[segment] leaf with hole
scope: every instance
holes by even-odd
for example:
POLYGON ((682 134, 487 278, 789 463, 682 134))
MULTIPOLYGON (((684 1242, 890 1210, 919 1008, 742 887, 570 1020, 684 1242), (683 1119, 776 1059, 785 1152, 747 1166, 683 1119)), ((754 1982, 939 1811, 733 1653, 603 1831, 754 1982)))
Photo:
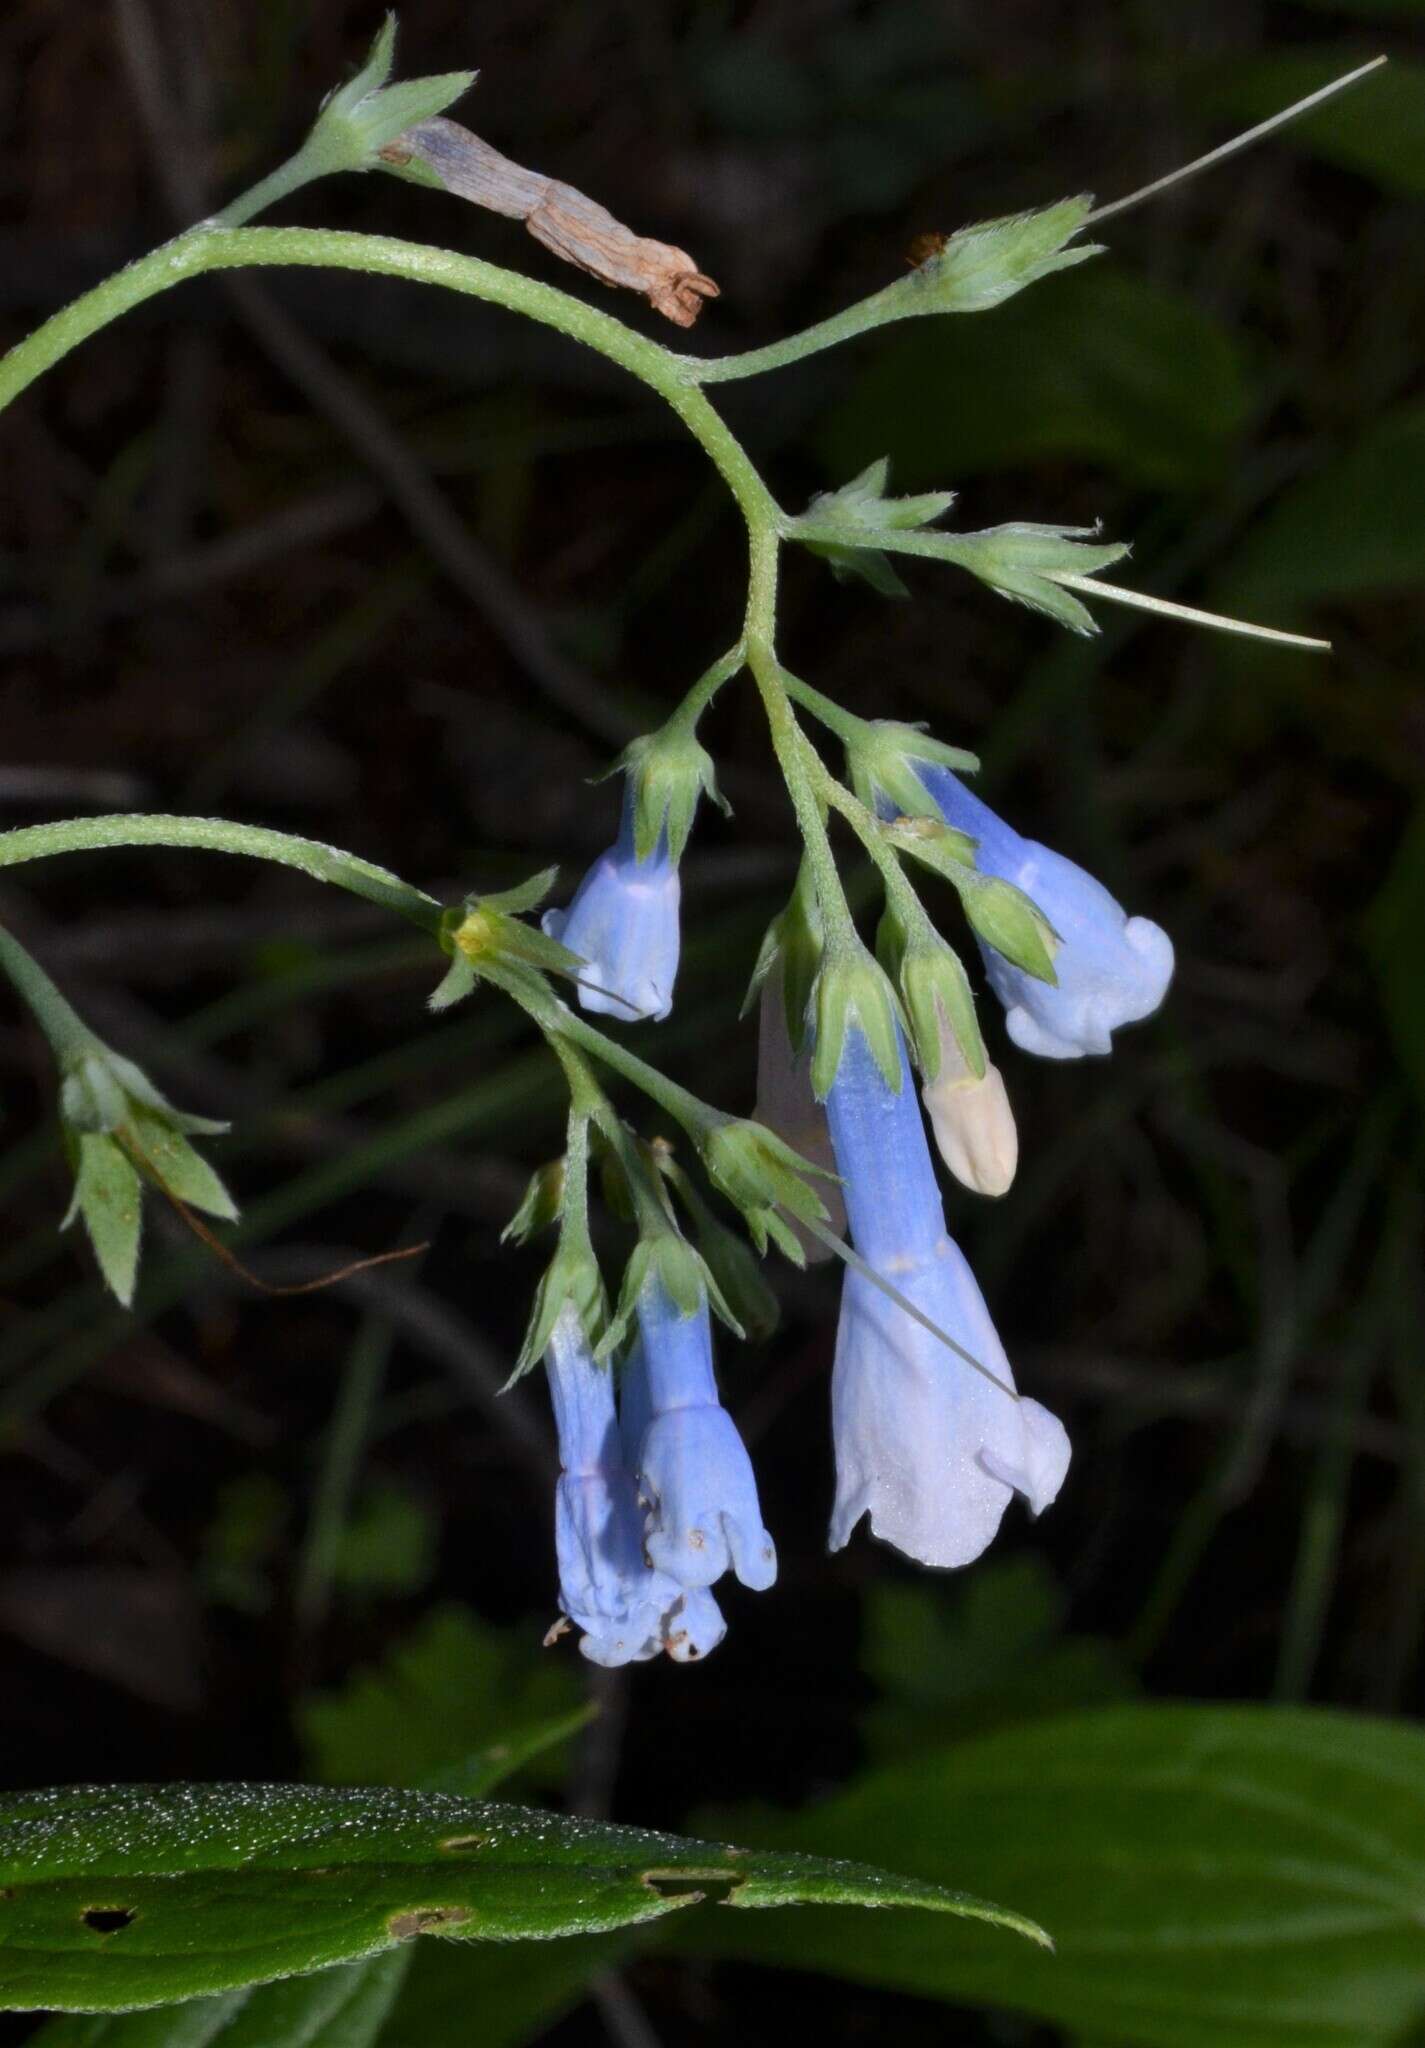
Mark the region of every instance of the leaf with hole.
POLYGON ((1015 1913, 926 1881, 903 1881, 864 1864, 744 1850, 448 1795, 405 1791, 230 1785, 161 1787, 71 1787, 12 1796, 0 1803, 0 2007, 118 2011, 219 1992, 376 1956, 428 1934, 462 1941, 540 1939, 638 1925, 707 1899, 744 1909, 804 1903, 918 1907, 977 1919, 1046 1942, 1042 1930, 1015 1913))

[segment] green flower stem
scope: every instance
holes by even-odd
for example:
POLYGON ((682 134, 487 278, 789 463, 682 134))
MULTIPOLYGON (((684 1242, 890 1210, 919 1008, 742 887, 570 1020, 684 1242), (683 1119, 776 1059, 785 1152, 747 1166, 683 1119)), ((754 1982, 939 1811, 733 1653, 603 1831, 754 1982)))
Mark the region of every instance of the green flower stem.
POLYGON ((822 693, 783 669, 782 674, 785 689, 794 702, 799 703, 848 747, 864 744, 871 733, 871 723, 844 709, 822 693))
MULTIPOLYGON (((579 1097, 588 1090, 582 1088, 577 1094, 571 1086, 571 1104, 567 1127, 564 1184, 561 1214, 561 1234, 567 1232, 592 1253, 588 1206, 589 1126, 592 1110, 584 1106, 579 1097)), ((586 1086, 597 1088, 590 1075, 586 1086)))
POLYGON ((844 895, 821 808, 813 788, 808 757, 816 758, 800 728, 774 647, 780 530, 757 526, 744 505, 749 527, 751 560, 744 640, 748 661, 762 697, 773 746, 801 832, 808 866, 829 940, 836 942, 854 939, 854 923, 844 895))
POLYGON ((737 675, 746 665, 746 654, 743 642, 739 642, 711 665, 688 691, 668 722, 681 724, 691 731, 725 682, 737 675))
POLYGON ((729 1119, 589 1023, 558 999, 543 976, 523 967, 489 961, 482 964, 481 977, 504 990, 527 1013, 546 1038, 563 1067, 570 1086, 571 1100, 603 1128, 602 1111, 612 1112, 603 1092, 588 1070, 584 1054, 628 1080, 677 1121, 693 1140, 729 1119))
POLYGON ((897 851, 886 839, 880 823, 858 798, 831 774, 816 756, 817 786, 826 803, 845 817, 883 878, 888 902, 901 914, 909 929, 931 928, 930 920, 915 890, 904 874, 897 851))
POLYGON ((91 1052, 104 1048, 30 954, 10 933, 0 926, 0 966, 41 1027, 62 1069, 91 1052))
POLYGON ((899 280, 836 314, 797 333, 760 348, 709 359, 686 356, 678 358, 686 374, 699 383, 721 382, 761 374, 793 363, 894 320, 910 317, 916 309, 906 301, 899 280))
POLYGON ((292 156, 223 208, 209 221, 199 227, 234 229, 244 225, 258 214, 309 183, 332 172, 357 168, 348 158, 337 159, 330 150, 320 148, 315 131, 292 156))
POLYGON ((256 857, 292 867, 319 881, 339 887, 401 915, 433 934, 438 934, 443 908, 435 899, 386 870, 339 849, 282 832, 222 820, 138 814, 105 816, 42 824, 0 833, 0 868, 63 853, 127 846, 162 846, 256 857))
MULTIPOLYGON (((701 366, 630 330, 621 321, 545 283, 503 270, 477 258, 388 238, 328 230, 225 227, 202 224, 110 278, 54 316, 0 361, 0 408, 72 349, 121 314, 191 276, 242 266, 300 266, 348 269, 442 286, 497 304, 552 327, 618 363, 660 395, 702 446, 738 502, 749 533, 750 576, 743 644, 766 708, 772 740, 804 836, 824 917, 832 934, 844 935, 852 925, 818 805, 811 791, 799 727, 773 652, 779 543, 789 526, 740 442, 696 385, 701 366)), ((872 299, 826 326, 838 330, 818 346, 866 324, 872 299)))

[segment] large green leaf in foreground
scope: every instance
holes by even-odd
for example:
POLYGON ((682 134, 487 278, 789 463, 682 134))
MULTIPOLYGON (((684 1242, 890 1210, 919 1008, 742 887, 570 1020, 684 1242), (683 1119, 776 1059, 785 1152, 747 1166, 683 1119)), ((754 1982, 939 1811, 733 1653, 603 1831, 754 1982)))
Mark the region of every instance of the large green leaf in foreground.
POLYGON ((1017 1915, 929 1882, 903 1881, 862 1864, 724 1847, 448 1795, 410 1791, 183 1785, 164 1787, 68 1787, 0 1800, 0 2006, 110 2012, 231 1989, 382 1953, 425 1933, 456 1939, 529 1939, 608 1930, 647 1921, 710 1896, 729 1906, 752 1908, 802 1903, 918 1907, 985 1920, 1045 1940, 1041 1931, 1017 1915))
POLYGON ((891 1915, 853 1925, 839 1912, 758 1925, 732 1918, 671 1930, 677 1945, 857 1979, 927 1996, 1029 2012, 1095 2041, 1137 2048, 1399 2048, 1425 2033, 1425 1738, 1421 1729, 1364 1716, 1287 1709, 1136 1705, 1017 1726, 876 1772, 822 1805, 776 1824, 808 1849, 833 1854, 868 1844, 906 1870, 935 1871, 953 1854, 957 1877, 1012 1898, 1053 1929, 1057 1953, 966 1940, 951 1926, 934 1942, 891 1915))

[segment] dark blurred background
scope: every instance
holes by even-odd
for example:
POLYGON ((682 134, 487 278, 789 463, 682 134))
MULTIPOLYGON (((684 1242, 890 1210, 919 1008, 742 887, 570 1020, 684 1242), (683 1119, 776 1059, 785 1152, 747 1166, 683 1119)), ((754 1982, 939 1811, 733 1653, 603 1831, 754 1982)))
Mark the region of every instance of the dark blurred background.
MULTIPOLYGON (((650 310, 565 271, 514 224, 377 174, 310 187, 271 216, 441 242, 559 282, 673 344, 716 353, 770 340, 901 275, 912 238, 1087 189, 1113 199, 1380 49, 1397 61, 1340 106, 1107 228, 1111 254, 975 319, 913 323, 716 395, 790 507, 888 453, 900 488, 957 487, 957 522, 1097 521, 1135 547, 1120 579, 1165 596, 1331 637, 1334 657, 1273 653, 1118 611, 1087 644, 926 562, 899 605, 789 560, 780 640, 791 667, 862 714, 910 717, 981 753, 991 800, 1171 931, 1181 963, 1169 1004, 1103 1062, 1039 1064, 1006 1048, 993 998, 982 1006, 1020 1118, 1022 1170, 1003 1204, 949 1204, 1024 1385, 1067 1419, 1076 1455, 1060 1504, 1034 1529, 1013 1512, 993 1553, 967 1575, 918 1575, 864 1537, 826 1558, 833 1276, 787 1277, 781 1333, 759 1352, 721 1347, 783 1562, 772 1595, 729 1594, 730 1636, 708 1666, 599 1682, 605 1712, 567 1766, 562 1796, 625 1820, 679 1826, 704 1802, 808 1801, 880 1750, 1128 1691, 1420 1711, 1425 1610, 1425 1453, 1418 1111, 1425 1086, 1423 629, 1425 33, 1418 6, 1059 4, 411 1, 402 16, 402 73, 481 67, 458 116, 499 147, 692 253, 723 289, 685 345, 650 310)), ((299 1299, 263 1297, 150 1208, 146 1295, 117 1318, 73 1233, 46 1047, 12 1003, 1 1020, 0 1781, 332 1775, 396 1780, 589 1680, 571 1647, 537 1650, 553 1608, 548 1420, 537 1382, 496 1403, 541 1261, 498 1244, 530 1168, 558 1148, 563 1096, 552 1063, 493 998, 429 1019, 430 953, 367 907, 274 868, 129 851, 7 873, 0 910, 94 1026, 185 1107, 234 1121, 213 1152, 246 1208, 251 1269, 279 1285, 419 1238, 422 1259, 299 1299)), ((125 808, 239 816, 349 847, 448 897, 561 861, 568 886, 612 833, 617 794, 589 780, 736 635, 745 565, 736 514, 698 451, 641 387, 556 336, 469 301, 340 274, 264 274, 257 288, 190 283, 84 345, 7 414, 0 538, 0 800, 5 824, 125 808)), ((285 156, 380 24, 369 0, 10 0, 0 16, 0 316, 8 339, 285 156)), ((674 1019, 639 1045, 721 1105, 751 1107, 754 1041, 735 1019, 761 931, 786 894, 798 849, 747 683, 729 688, 705 726, 737 817, 703 816, 685 866, 685 960, 674 1019)), ((662 1961, 632 1971, 641 2016, 669 2039, 778 2038, 787 2011, 831 2041, 944 2039, 945 2009, 892 1994, 662 1961)), ((556 2038, 638 2037, 610 1989, 556 2038)), ((960 2039, 1030 2040, 1024 2026, 966 2019, 960 2039)))

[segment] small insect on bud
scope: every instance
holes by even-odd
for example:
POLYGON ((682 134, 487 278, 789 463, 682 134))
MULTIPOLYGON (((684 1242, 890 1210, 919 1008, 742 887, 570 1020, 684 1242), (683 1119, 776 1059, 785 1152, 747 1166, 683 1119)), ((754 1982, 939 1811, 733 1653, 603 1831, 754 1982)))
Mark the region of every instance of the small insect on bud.
POLYGON ((934 257, 940 255, 948 245, 949 237, 941 231, 927 231, 918 234, 913 238, 906 252, 906 264, 912 268, 919 268, 934 257))

